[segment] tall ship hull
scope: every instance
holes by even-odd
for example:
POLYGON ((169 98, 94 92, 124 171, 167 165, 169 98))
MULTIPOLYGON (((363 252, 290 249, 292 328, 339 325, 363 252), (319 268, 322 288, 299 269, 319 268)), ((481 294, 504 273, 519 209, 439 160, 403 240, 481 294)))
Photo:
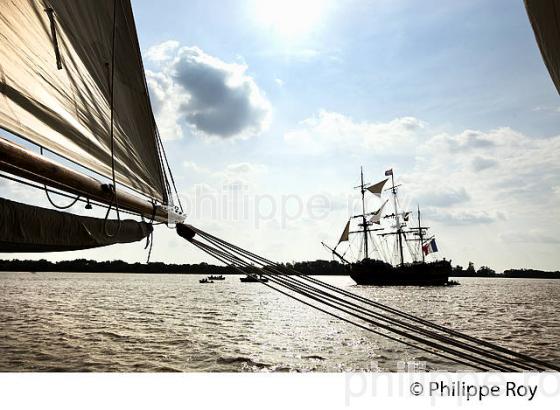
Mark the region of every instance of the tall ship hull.
POLYGON ((444 286, 448 284, 452 269, 450 261, 421 262, 406 264, 395 267, 382 261, 366 259, 360 262, 348 265, 349 275, 358 285, 381 286, 444 286))

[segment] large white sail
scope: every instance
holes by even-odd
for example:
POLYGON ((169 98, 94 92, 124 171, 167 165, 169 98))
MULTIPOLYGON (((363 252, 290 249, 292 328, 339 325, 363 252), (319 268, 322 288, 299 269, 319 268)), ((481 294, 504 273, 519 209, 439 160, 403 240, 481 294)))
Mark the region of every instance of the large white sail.
POLYGON ((93 171, 108 177, 112 176, 111 129, 111 97, 113 93, 113 134, 116 181, 161 202, 167 203, 166 184, 157 142, 157 132, 149 100, 131 7, 129 0, 108 0, 76 1, 0 0, 0 127, 48 149, 93 171), (114 85, 111 93, 111 77, 114 85))
POLYGON ((545 63, 558 92, 560 93, 560 11, 560 5, 557 1, 531 0, 525 0, 525 5, 538 45, 545 63))

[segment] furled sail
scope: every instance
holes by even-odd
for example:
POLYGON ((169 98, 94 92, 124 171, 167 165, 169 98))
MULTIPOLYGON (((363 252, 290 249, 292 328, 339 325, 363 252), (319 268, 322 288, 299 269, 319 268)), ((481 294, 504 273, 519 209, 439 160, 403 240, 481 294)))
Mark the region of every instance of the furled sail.
POLYGON ((162 169, 158 136, 148 94, 131 6, 129 0, 70 1, 66 0, 25 0, 11 1, 1 0, 0 12, 0 127, 106 177, 111 177, 114 159, 115 181, 162 203, 168 203, 166 176, 162 169))
POLYGON ((525 5, 538 45, 545 63, 552 79, 559 93, 560 93, 560 5, 557 1, 533 0, 525 0, 525 5))
POLYGON ((373 212, 373 214, 369 221, 369 222, 377 224, 380 224, 381 219, 384 207, 385 207, 388 202, 388 200, 386 200, 377 211, 373 212))
POLYGON ((381 181, 379 182, 366 188, 369 191, 375 195, 379 197, 381 197, 384 185, 385 185, 388 179, 388 178, 381 181))
POLYGON ((152 232, 153 228, 150 223, 131 220, 110 220, 81 216, 49 209, 18 203, 0 198, 0 252, 46 252, 79 250, 111 245, 119 243, 127 243, 142 240, 152 232))
POLYGON ((349 236, 350 220, 349 220, 346 225, 344 230, 338 242, 338 244, 339 244, 344 241, 348 241, 349 240, 349 236))

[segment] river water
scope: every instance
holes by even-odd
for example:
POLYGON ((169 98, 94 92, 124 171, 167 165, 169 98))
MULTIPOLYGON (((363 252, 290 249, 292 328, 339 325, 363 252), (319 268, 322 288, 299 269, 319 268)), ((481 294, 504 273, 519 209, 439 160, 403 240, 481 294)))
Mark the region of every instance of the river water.
MULTIPOLYGON (((0 371, 203 371, 400 371, 405 362, 415 362, 421 369, 447 371, 469 370, 460 365, 447 362, 348 325, 286 297, 258 283, 241 283, 238 276, 228 276, 225 281, 204 285, 198 283, 199 275, 180 275, 57 273, 0 273, 0 371)), ((438 323, 560 365, 560 281, 530 279, 458 278, 462 286, 431 288, 407 287, 358 287, 347 277, 321 277, 325 281, 438 323)))

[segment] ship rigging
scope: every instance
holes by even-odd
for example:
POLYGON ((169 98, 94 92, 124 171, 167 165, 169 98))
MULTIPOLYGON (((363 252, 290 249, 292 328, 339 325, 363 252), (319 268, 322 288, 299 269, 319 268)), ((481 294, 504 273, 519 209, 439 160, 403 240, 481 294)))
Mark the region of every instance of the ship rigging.
POLYGON ((362 213, 350 217, 336 246, 331 248, 322 241, 322 244, 351 269, 350 274, 358 284, 431 285, 443 285, 448 283, 448 277, 451 272, 451 264, 446 261, 433 261, 426 264, 426 256, 438 251, 434 236, 427 237, 428 227, 422 225, 420 207, 417 207, 418 226, 410 226, 412 212, 399 209, 398 184, 396 186, 393 168, 384 172, 386 178, 374 184, 364 184, 363 168, 360 168, 360 185, 354 187, 360 190, 362 213), (388 192, 391 197, 384 200, 376 211, 366 211, 366 195, 370 193, 381 200, 384 192, 388 192), (355 262, 350 262, 346 256, 353 246, 349 235, 355 235, 361 238, 359 242, 361 246, 355 262), (393 208, 391 213, 383 214, 390 200, 393 208), (356 229, 350 230, 352 220, 359 221, 356 229), (342 253, 338 247, 345 242, 349 244, 342 253), (384 189, 390 178, 391 187, 384 189), (369 258, 375 254, 379 259, 369 258))

